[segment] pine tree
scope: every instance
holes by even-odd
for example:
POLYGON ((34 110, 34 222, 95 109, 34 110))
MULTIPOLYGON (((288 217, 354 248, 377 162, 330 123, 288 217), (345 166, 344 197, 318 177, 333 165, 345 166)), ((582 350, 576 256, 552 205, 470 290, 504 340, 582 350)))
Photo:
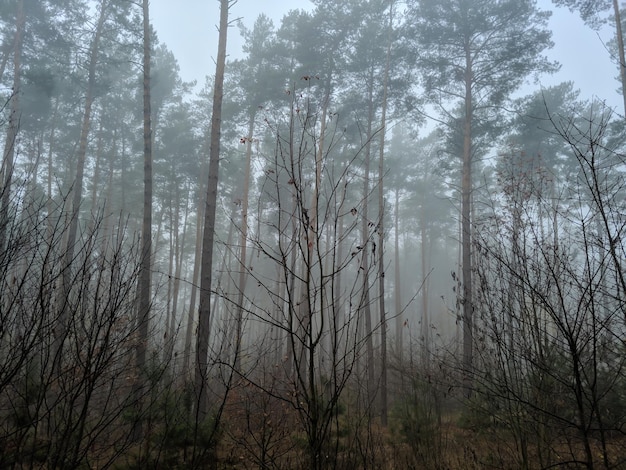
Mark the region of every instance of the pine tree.
POLYGON ((428 99, 446 116, 454 115, 454 105, 460 110, 460 125, 462 138, 461 215, 462 234, 461 247, 462 251, 463 307, 463 366, 465 374, 466 393, 470 395, 473 358, 473 331, 472 236, 471 203, 473 186, 472 165, 475 155, 474 141, 478 115, 489 109, 488 119, 495 121, 498 109, 513 91, 519 87, 529 73, 554 70, 554 66, 548 62, 542 54, 544 49, 551 46, 551 32, 545 28, 550 13, 538 11, 533 0, 508 0, 497 2, 490 0, 456 0, 445 2, 434 0, 410 1, 407 16, 408 34, 412 36, 419 51, 417 69, 421 76, 428 99))

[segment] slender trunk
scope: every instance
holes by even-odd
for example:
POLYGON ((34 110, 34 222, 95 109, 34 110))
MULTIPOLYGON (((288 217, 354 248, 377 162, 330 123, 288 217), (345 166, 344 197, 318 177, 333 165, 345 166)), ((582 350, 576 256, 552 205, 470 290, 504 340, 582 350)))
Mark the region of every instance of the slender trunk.
POLYGON ((103 203, 103 212, 108 207, 105 214, 104 223, 102 232, 104 235, 102 238, 102 246, 101 253, 107 253, 108 241, 113 229, 113 223, 111 215, 113 211, 111 202, 113 198, 113 179, 115 172, 115 158, 117 155, 117 129, 115 129, 112 140, 112 149, 109 161, 109 165, 107 179, 107 187, 105 199, 103 203))
POLYGON ((200 172, 198 183, 197 203, 198 201, 196 224, 196 242, 194 256, 194 267, 192 277, 189 308, 187 318, 182 372, 187 378, 190 373, 189 364, 190 360, 195 318, 195 309, 201 263, 202 249, 202 221, 204 217, 204 209, 206 202, 205 198, 206 194, 204 190, 204 181, 207 174, 206 163, 204 163, 200 172))
MULTIPOLYGON (((143 0, 143 124, 144 162, 144 189, 141 254, 138 288, 138 304, 136 322, 138 333, 136 348, 136 365, 138 373, 134 390, 137 409, 141 412, 143 401, 143 389, 145 385, 143 375, 145 370, 149 330, 149 322, 151 306, 151 291, 152 211, 152 126, 151 119, 150 70, 151 44, 149 12, 149 0, 143 0)), ((133 437, 136 441, 142 438, 143 433, 141 416, 139 417, 133 432, 133 437)))
MULTIPOLYGON (((295 245, 297 245, 299 238, 297 216, 297 199, 294 191, 291 200, 291 243, 290 252, 287 292, 290 292, 292 298, 297 298, 298 294, 296 279, 296 271, 298 250, 295 245)), ((295 379, 297 373, 298 357, 298 348, 296 344, 295 338, 298 334, 297 326, 298 322, 295 313, 295 303, 289 297, 285 307, 288 313, 289 325, 288 331, 289 349, 290 355, 289 362, 286 368, 286 376, 295 379)), ((294 160, 292 140, 293 138, 293 123, 290 130, 290 161, 293 167, 294 160)), ((292 168, 291 174, 294 179, 295 173, 292 168)))
POLYGON ((246 161, 244 171, 244 182, 241 206, 240 249, 240 260, 239 258, 240 269, 238 283, 238 297, 236 315, 236 338, 235 336, 234 366, 236 371, 240 371, 240 359, 243 323, 243 312, 245 297, 245 288, 247 277, 247 269, 246 260, 247 254, 248 222, 249 192, 251 169, 252 141, 254 132, 255 116, 254 110, 250 110, 248 133, 246 139, 246 161))
POLYGON ((367 362, 368 390, 368 400, 373 398, 375 382, 375 371, 373 342, 371 309, 369 292, 370 288, 369 275, 369 238, 370 224, 368 210, 368 204, 370 189, 369 182, 370 172, 371 147, 373 118, 374 112, 373 96, 374 80, 374 71, 371 67, 369 77, 368 106, 367 140, 365 149, 364 176, 362 218, 362 257, 360 269, 363 275, 363 281, 362 285, 363 293, 363 301, 361 307, 361 312, 364 316, 365 324, 365 337, 367 362))
POLYGON ((472 62, 469 41, 466 50, 464 127, 463 132, 462 177, 462 205, 461 212, 462 234, 462 268, 463 290, 462 302, 463 320, 463 360, 465 395, 471 397, 473 357, 473 298, 471 252, 471 221, 472 161, 472 121, 473 115, 472 92, 472 62))
MULTIPOLYGON (((389 18, 389 35, 386 54, 386 62, 384 75, 382 113, 381 122, 381 135, 379 156, 378 179, 378 200, 379 210, 378 233, 378 270, 379 292, 379 307, 381 334, 381 421, 384 427, 388 424, 387 374, 387 329, 384 296, 385 298, 384 233, 384 183, 383 179, 384 173, 384 157, 386 126, 386 119, 388 100, 388 84, 389 80, 393 22, 393 14, 394 2, 392 1, 390 5, 389 18)), ((372 255, 375 256, 375 244, 372 255)))
POLYGON ((99 201, 98 200, 98 193, 100 174, 100 169, 103 150, 104 139, 103 138, 103 120, 101 117, 100 121, 97 135, 98 135, 97 139, 95 161, 93 176, 92 180, 91 201, 91 210, 94 215, 98 210, 99 201))
POLYGON ((2 165, 0 171, 0 251, 4 248, 9 223, 10 201, 11 187, 14 167, 15 145, 18 135, 20 123, 20 106, 21 78, 21 64, 25 23, 24 0, 19 0, 16 15, 16 29, 14 38, 13 59, 13 66, 14 72, 12 93, 10 99, 11 102, 8 126, 3 155, 2 165))
POLYGON ((324 154, 325 138, 327 123, 327 114, 330 101, 330 97, 332 89, 332 65, 331 65, 325 91, 324 100, 322 104, 322 111, 320 127, 320 132, 316 154, 315 168, 316 180, 315 191, 312 200, 312 208, 311 213, 313 218, 311 222, 311 230, 315 230, 315 234, 319 228, 318 213, 318 208, 319 190, 321 182, 321 177, 324 154))
MULTIPOLYGON (((164 341, 163 356, 164 364, 171 358, 170 353, 172 349, 174 332, 172 313, 173 299, 173 289, 175 273, 176 259, 179 243, 179 235, 180 213, 179 208, 180 200, 178 183, 175 183, 176 189, 176 198, 173 197, 170 185, 168 215, 169 223, 169 233, 168 240, 169 244, 167 292, 166 297, 166 315, 164 341), (175 203, 177 208, 172 207, 175 203)), ((174 170, 172 167, 172 176, 174 179, 174 170)))
POLYGON ((428 370, 430 353, 430 322, 428 308, 428 290, 427 254, 428 238, 426 234, 426 228, 425 226, 427 218, 423 213, 420 233, 421 237, 421 265, 422 283, 421 288, 422 310, 422 321, 421 326, 423 343, 422 360, 426 370, 428 370))
MULTIPOLYGON (((220 302, 220 296, 229 297, 231 292, 233 281, 232 276, 229 274, 233 272, 233 250, 228 249, 226 255, 222 257, 222 261, 217 271, 216 287, 215 292, 219 294, 214 301, 209 330, 214 332, 213 325, 216 320, 220 318, 220 308, 224 302, 220 302), (224 277, 226 279, 225 286, 223 286, 224 277), (224 276, 225 272, 229 275, 224 276)), ((234 231, 234 224, 229 224, 229 229, 225 245, 227 247, 233 247, 234 231)), ((225 320, 223 328, 219 330, 224 338, 229 338, 231 335, 229 321, 225 320)), ((227 361, 229 351, 222 345, 220 349, 220 360, 227 361)))
POLYGON ((180 237, 180 241, 177 236, 176 253, 176 264, 174 276, 170 328, 171 334, 170 341, 169 358, 173 360, 174 357, 173 352, 180 324, 177 320, 178 303, 182 272, 183 261, 186 245, 186 239, 189 209, 189 193, 188 190, 185 200, 185 211, 182 226, 182 234, 180 237))
MULTIPOLYGON (((315 184, 311 204, 311 218, 309 230, 309 241, 308 245, 309 255, 312 264, 316 249, 319 258, 319 243, 322 236, 320 232, 323 226, 320 222, 319 211, 319 203, 321 187, 322 174, 325 152, 325 142, 327 123, 327 117, 332 89, 333 73, 332 62, 327 78, 322 110, 320 126, 320 132, 315 157, 315 184)), ((314 345, 318 343, 316 336, 323 338, 328 318, 328 312, 326 308, 325 297, 325 286, 323 282, 320 287, 321 291, 319 296, 320 302, 320 314, 321 324, 319 325, 318 332, 314 333, 312 318, 308 321, 311 329, 311 345, 310 360, 313 361, 315 356, 314 345)), ((319 368, 319 374, 326 374, 322 367, 324 351, 323 343, 320 351, 318 352, 319 368)), ((324 274, 324 267, 321 261, 319 265, 321 271, 320 275, 324 274)), ((313 369, 314 365, 312 361, 309 368, 313 369)), ((312 309, 315 310, 315 305, 312 305, 312 309)))
POLYGON ((396 328, 396 346, 399 364, 402 364, 403 358, 403 324, 401 312, 402 312, 401 289, 401 279, 399 237, 399 189, 396 187, 395 195, 394 220, 395 218, 394 231, 395 271, 394 275, 395 279, 394 287, 395 286, 394 298, 395 302, 396 328))
POLYGON ((98 61, 101 36, 107 14, 107 0, 102 0, 100 6, 99 17, 94 37, 91 46, 90 51, 86 97, 78 149, 76 172, 72 192, 72 202, 69 227, 67 237, 63 263, 63 268, 61 296, 59 300, 60 308, 60 327, 56 341, 55 356, 54 360, 59 371, 61 370, 62 347, 67 331, 67 304, 70 299, 70 292, 72 288, 72 278, 71 269, 73 262, 77 234, 78 230, 80 205, 82 201, 83 183, 88 141, 91 123, 92 108, 94 100, 94 90, 96 82, 96 66, 98 61))
POLYGON ((47 239, 52 241, 54 229, 54 223, 52 217, 53 212, 55 212, 54 208, 52 191, 53 171, 53 158, 56 133, 56 127, 59 105, 59 100, 57 99, 55 103, 54 110, 51 121, 52 123, 49 135, 49 144, 47 160, 47 174, 46 201, 47 223, 47 239))
MULTIPOLYGON (((169 339, 171 338, 169 326, 170 324, 171 302, 173 280, 174 262, 175 241, 177 230, 173 227, 177 227, 179 222, 174 215, 172 193, 170 188, 167 200, 168 209, 165 218, 170 222, 165 224, 165 230, 169 232, 166 239, 167 247, 167 284, 165 300, 165 311, 164 332, 163 336, 164 344, 169 343, 169 339)), ((168 347, 163 347, 163 362, 167 360, 168 347)), ((154 248, 155 253, 161 252, 157 243, 154 248)))
POLYGON ((614 13, 616 24, 616 33, 618 45, 619 58, 620 62, 620 76, 622 87, 622 93, 624 105, 624 111, 626 117, 626 57, 625 53, 621 19, 620 11, 619 7, 618 0, 613 0, 614 13))
POLYGON ((199 302, 199 323, 196 352, 195 391, 197 403, 197 410, 196 417, 199 422, 205 421, 208 415, 209 404, 207 390, 208 356, 210 332, 212 264, 217 198, 221 132, 221 113, 223 97, 223 88, 226 57, 226 51, 229 5, 229 0, 220 0, 220 18, 218 48, 213 98, 207 195, 205 209, 202 252, 201 279, 199 302))
POLYGON ((462 327, 463 323, 462 308, 462 300, 463 296, 462 287, 462 259, 463 254, 462 241, 462 223, 461 218, 459 218, 457 227, 458 233, 456 272, 453 272, 453 280, 455 284, 454 288, 456 293, 455 306, 455 354, 459 354, 459 347, 461 347, 462 339, 462 327))
MULTIPOLYGON (((278 367, 282 362, 284 342, 285 343, 282 329, 275 326, 282 324, 282 320, 284 312, 281 303, 282 299, 284 299, 286 295, 285 291, 286 287, 286 283, 281 278, 281 266, 277 264, 276 291, 279 301, 275 303, 273 311, 272 328, 273 333, 271 336, 271 340, 274 347, 274 353, 272 361, 273 366, 278 367)), ((282 231, 279 237, 283 237, 282 231)))

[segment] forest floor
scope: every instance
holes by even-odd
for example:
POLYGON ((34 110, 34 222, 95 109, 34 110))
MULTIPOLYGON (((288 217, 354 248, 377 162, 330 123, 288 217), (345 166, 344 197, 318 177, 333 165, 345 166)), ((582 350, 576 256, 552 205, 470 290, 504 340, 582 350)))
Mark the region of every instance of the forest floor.
MULTIPOLYGON (((468 425, 464 417, 455 412, 446 416, 432 429, 400 429, 397 423, 390 422, 386 428, 376 421, 359 433, 342 435, 336 441, 337 465, 329 468, 350 469, 402 470, 407 469, 464 470, 501 469, 588 468, 585 462, 585 450, 579 435, 566 435, 555 429, 543 437, 526 433, 528 441, 524 443, 509 429, 492 425, 480 427, 468 425), (540 438, 545 442, 540 450, 537 443, 540 438)), ((242 445, 242 440, 227 438, 223 441, 220 451, 221 469, 241 470, 255 468, 303 468, 305 457, 303 436, 291 435, 284 437, 283 447, 268 448, 265 454, 248 445, 242 445)), ((605 468, 626 469, 626 436, 616 434, 606 437, 607 455, 612 456, 605 464, 601 439, 590 439, 595 466, 605 468)), ((249 443, 250 433, 245 441, 249 443)))

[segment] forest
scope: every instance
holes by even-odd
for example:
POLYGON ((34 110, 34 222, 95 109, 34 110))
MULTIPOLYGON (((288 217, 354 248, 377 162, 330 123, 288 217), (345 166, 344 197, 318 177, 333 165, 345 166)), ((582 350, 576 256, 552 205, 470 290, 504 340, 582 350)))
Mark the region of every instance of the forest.
POLYGON ((149 0, 6 0, 0 3, 0 448, 1 469, 569 469, 626 468, 626 241, 626 66, 619 1, 611 0, 492 0, 311 0, 311 10, 291 9, 276 25, 265 13, 245 24, 231 12, 238 0, 219 0, 219 17, 203 18, 215 39, 198 58, 216 69, 203 83, 183 81, 175 55, 154 31, 149 0), (570 8, 590 29, 611 28, 614 38, 603 51, 612 58, 622 106, 609 106, 606 95, 585 100, 573 80, 542 87, 537 82, 560 69, 547 55, 554 45, 548 19, 557 8, 570 8), (240 34, 244 41, 240 55, 226 55, 228 39, 240 34))

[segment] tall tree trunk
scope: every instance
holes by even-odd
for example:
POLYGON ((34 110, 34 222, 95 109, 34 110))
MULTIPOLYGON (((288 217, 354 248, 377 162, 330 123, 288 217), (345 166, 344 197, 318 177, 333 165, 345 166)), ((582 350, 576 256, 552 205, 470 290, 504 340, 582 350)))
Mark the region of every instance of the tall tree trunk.
POLYGON ((100 186, 99 182, 100 178, 100 170, 104 143, 103 134, 103 120, 101 116, 98 128, 96 150, 91 193, 91 210, 94 215, 99 209, 98 190, 100 186))
POLYGON ((183 373, 187 379, 190 373, 189 365, 190 361, 194 327, 198 281, 200 272, 202 252, 202 232, 204 216, 204 210, 206 202, 206 194, 204 181, 207 176, 207 164, 203 161, 198 181, 198 188, 197 199, 198 205, 196 223, 196 243, 194 255, 194 267, 192 277, 189 308, 187 318, 183 363, 183 373))
POLYGON ((402 364, 403 358, 403 324, 401 312, 402 312, 401 287, 399 236, 399 189, 396 187, 395 194, 394 219, 395 219, 394 228, 395 273, 394 294, 396 322, 395 326, 396 332, 396 346, 399 364, 402 364))
POLYGON ((327 124, 327 115, 330 102, 330 98, 332 90, 332 82, 333 76, 332 64, 331 64, 325 90, 325 94, 322 106, 322 112, 320 126, 320 133, 317 148, 315 166, 316 181, 315 189, 312 200, 312 206, 311 214, 313 219, 311 221, 311 231, 315 231, 315 235, 319 227, 318 212, 318 204, 322 173, 322 169, 325 150, 325 140, 327 124))
MULTIPOLYGON (((138 304, 136 322, 138 333, 136 348, 136 363, 138 375, 134 390, 137 409, 141 411, 143 399, 143 375, 146 363, 151 305, 152 217, 152 135, 150 81, 151 49, 151 42, 149 12, 149 0, 143 0, 143 118, 144 168, 144 189, 141 255, 138 288, 138 304)), ((133 434, 135 440, 141 439, 143 432, 141 418, 138 418, 133 434)))
MULTIPOLYGON (((322 235, 320 232, 322 226, 319 215, 320 210, 319 203, 321 189, 322 173, 325 155, 325 143, 327 124, 327 118, 332 90, 333 72, 333 63, 331 58, 331 63, 326 82, 325 91, 322 106, 322 111, 320 123, 320 131, 315 158, 315 184, 311 204, 311 218, 309 230, 309 241, 308 246, 310 262, 312 264, 315 255, 315 250, 319 250, 319 245, 322 235)), ((319 305, 321 322, 318 328, 318 334, 313 331, 314 326, 312 320, 312 315, 309 321, 311 332, 311 337, 310 368, 312 372, 314 367, 315 345, 318 344, 318 375, 320 376, 326 373, 323 368, 324 360, 324 330, 328 324, 328 310, 326 306, 325 284, 321 282, 319 297, 319 305), (321 341, 316 340, 318 335, 321 341)), ((324 265, 319 263, 320 273, 324 273, 324 265)), ((313 310, 317 307, 312 305, 313 310)), ((311 264, 308 264, 310 270, 311 264)))
POLYGON ((616 34, 617 38, 619 55, 620 65, 620 76, 622 87, 622 94, 624 105, 624 111, 626 117, 626 53, 625 55, 622 27, 619 5, 617 0, 613 0, 614 13, 616 24, 616 34))
POLYGON ((17 139, 20 123, 20 101, 19 97, 21 90, 21 64, 25 23, 24 0, 19 0, 16 15, 16 28, 13 47, 13 66, 14 72, 12 93, 10 99, 11 102, 8 126, 3 155, 2 165, 0 171, 0 250, 4 250, 9 221, 11 187, 14 167, 15 144, 17 139))
MULTIPOLYGON (((290 353, 288 364, 286 366, 286 377, 293 378, 294 382, 297 374, 298 358, 299 351, 295 338, 298 334, 295 302, 291 301, 291 297, 297 298, 299 285, 296 281, 296 276, 297 262, 298 258, 297 254, 299 250, 296 247, 300 237, 298 232, 297 211, 297 199, 295 190, 291 198, 291 211, 290 215, 291 223, 291 242, 294 246, 291 247, 289 263, 289 273, 287 277, 287 290, 288 294, 285 309, 288 312, 289 322, 288 340, 289 344, 288 349, 290 353)), ((293 168, 294 162, 293 139, 293 118, 291 118, 289 144, 290 161, 293 168)), ((292 168, 291 174, 294 179, 295 173, 292 168)))
POLYGON ((113 212, 113 207, 112 203, 114 190, 113 185, 113 180, 115 172, 115 161, 117 154, 118 142, 117 133, 117 129, 114 129, 112 140, 112 148, 109 160, 109 165, 107 177, 107 186, 105 198, 103 205, 103 212, 105 215, 102 233, 105 235, 102 238, 102 253, 107 253, 108 247, 108 241, 112 233, 113 227, 112 217, 110 216, 113 212))
MULTIPOLYGON (((182 226, 182 235, 177 234, 176 241, 176 262, 173 285, 172 302, 170 324, 170 331, 171 333, 169 346, 168 357, 172 361, 174 358, 174 352, 176 339, 181 323, 177 321, 178 303, 180 288, 183 262, 186 245, 186 238, 188 222, 189 208, 189 192, 187 187, 187 194, 185 198, 185 211, 182 226)), ((177 215, 177 220, 180 218, 177 215)))
MULTIPOLYGON (((222 256, 222 260, 217 270, 217 275, 215 291, 218 295, 213 303, 213 308, 209 325, 209 330, 213 332, 213 325, 216 320, 220 318, 220 309, 225 302, 220 302, 220 297, 230 297, 231 289, 233 289, 233 279, 231 274, 234 270, 233 265, 233 250, 229 248, 233 246, 235 228, 233 224, 229 224, 229 229, 225 245, 226 249, 226 253, 222 256)), ((231 335, 231 322, 225 319, 222 329, 220 331, 224 339, 235 335, 231 335)), ((230 352, 234 352, 225 347, 220 348, 220 360, 227 361, 230 352)))
POLYGON ((210 332, 212 264, 217 195, 221 132, 221 115, 223 96, 223 88, 226 57, 227 30, 228 26, 229 0, 220 0, 220 18, 218 48, 213 99, 211 129, 208 182, 204 222, 201 273, 201 286, 199 300, 199 323, 196 353, 195 391, 197 402, 197 417, 198 421, 204 421, 208 414, 207 376, 208 370, 208 356, 210 332))
POLYGON ((371 146, 373 121, 374 115, 373 93, 374 83, 374 70, 372 66, 369 76, 368 107, 367 140, 365 149, 362 217, 362 240, 361 244, 362 250, 362 257, 360 269, 363 275, 362 290, 362 304, 360 309, 365 321, 365 337, 367 362, 368 390, 368 400, 372 399, 374 393, 375 379, 375 371, 372 326, 372 320, 369 289, 370 289, 369 274, 369 237, 370 225, 368 207, 370 188, 369 181, 370 173, 371 146))
MULTIPOLYGON (((381 421, 384 427, 388 424, 387 372, 387 327, 384 297, 385 296, 384 238, 384 218, 385 214, 384 187, 384 158, 386 127, 386 120, 388 101, 388 88, 392 40, 393 16, 394 1, 392 0, 389 7, 389 22, 388 39, 383 86, 383 96, 381 126, 381 136, 379 154, 378 177, 378 200, 379 210, 378 233, 378 270, 379 292, 379 310, 381 326, 381 421)), ((373 256, 376 255, 374 244, 373 256)))
POLYGON ((240 360, 243 324, 243 313, 245 297, 245 289, 247 277, 247 251, 248 225, 249 190, 250 184, 252 147, 255 119, 255 111, 251 108, 249 118, 248 133, 246 139, 246 159, 244 171, 244 183, 241 204, 240 250, 239 262, 240 268, 239 277, 237 286, 238 292, 238 300, 236 306, 236 329, 234 358, 234 366, 236 371, 240 371, 240 360))
MULTIPOLYGON (((174 274, 176 263, 175 258, 179 243, 178 239, 180 219, 179 206, 180 202, 178 182, 170 185, 168 207, 169 230, 168 241, 168 271, 166 301, 166 312, 163 356, 163 363, 167 362, 170 358, 170 346, 172 346, 173 337, 172 306, 173 287, 175 274, 174 274), (176 186, 176 199, 172 193, 172 186, 176 186), (172 207, 175 203, 177 208, 172 207)), ((172 178, 175 178, 175 171, 172 164, 172 178)))
POLYGON ((79 221, 79 213, 82 200, 84 174, 88 141, 91 123, 91 117, 94 100, 94 92, 96 81, 96 70, 99 54, 100 42, 104 25, 107 15, 108 0, 102 0, 100 4, 98 22, 90 50, 87 87, 85 99, 85 105, 78 148, 75 177, 72 190, 72 202, 69 227, 67 237, 63 263, 61 298, 59 299, 60 309, 60 326, 56 340, 55 356, 54 360, 59 371, 61 367, 62 349, 67 331, 67 306, 72 288, 72 267, 79 221))
POLYGON ((421 325, 422 329, 423 346, 422 353, 422 361, 424 366, 428 371, 430 352, 430 325, 428 301, 429 290, 428 285, 427 259, 428 255, 427 246, 428 248, 428 239, 425 226, 426 216, 424 213, 422 219, 422 224, 420 232, 421 238, 421 265, 422 283, 421 288, 422 310, 422 321, 421 325))
POLYGON ((54 234, 54 228, 55 224, 51 215, 55 212, 53 201, 52 187, 53 175, 53 158, 56 133, 56 127, 59 104, 58 98, 55 103, 52 119, 52 124, 49 135, 49 144, 47 160, 47 178, 46 197, 47 227, 46 233, 47 238, 51 244, 54 234))
POLYGON ((466 46, 465 93, 462 168, 462 204, 461 213, 462 235, 462 264, 463 286, 462 308, 463 314, 463 360, 465 395, 471 397, 473 357, 473 299, 471 245, 471 203, 472 181, 472 124, 473 114, 472 91, 472 61, 469 40, 466 46))

